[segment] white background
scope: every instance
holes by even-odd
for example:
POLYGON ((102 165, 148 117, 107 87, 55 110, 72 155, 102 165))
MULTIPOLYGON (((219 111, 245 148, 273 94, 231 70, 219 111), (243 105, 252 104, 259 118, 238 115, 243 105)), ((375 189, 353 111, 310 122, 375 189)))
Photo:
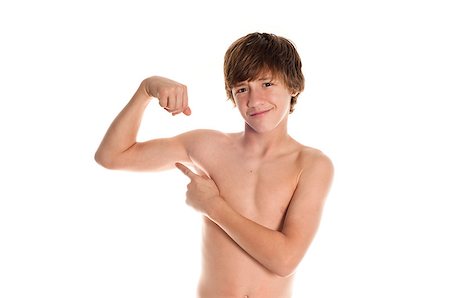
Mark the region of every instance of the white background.
POLYGON ((0 297, 193 297, 200 268, 200 216, 184 204, 186 178, 176 171, 157 173, 133 173, 104 170, 93 161, 94 153, 109 124, 126 103, 144 78, 156 74, 166 76, 188 85, 193 115, 174 117, 159 110, 154 103, 149 106, 139 135, 140 139, 171 135, 195 128, 209 128, 235 132, 243 127, 237 111, 226 99, 223 86, 222 61, 226 48, 237 38, 254 31, 277 33, 294 41, 303 59, 306 88, 290 121, 290 133, 300 142, 321 149, 334 161, 336 172, 319 233, 298 270, 295 297, 450 297, 449 185, 450 147, 448 143, 450 86, 449 12, 442 1, 253 1, 110 1, 3 1, 0 5, 0 170, 0 297))

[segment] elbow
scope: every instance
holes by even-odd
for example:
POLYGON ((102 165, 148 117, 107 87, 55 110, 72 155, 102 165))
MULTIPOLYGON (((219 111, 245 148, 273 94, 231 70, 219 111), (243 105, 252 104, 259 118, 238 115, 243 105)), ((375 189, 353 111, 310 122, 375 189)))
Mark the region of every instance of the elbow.
POLYGON ((104 168, 114 170, 112 169, 117 169, 116 163, 115 163, 113 158, 112 157, 105 154, 99 150, 98 149, 94 156, 95 161, 104 168))
POLYGON ((280 277, 285 278, 290 276, 294 274, 301 260, 301 258, 295 257, 287 257, 285 256, 281 258, 281 259, 278 263, 271 271, 276 275, 280 277))
POLYGON ((271 272, 273 272, 273 273, 279 277, 284 278, 288 277, 294 274, 297 267, 298 266, 280 266, 271 272))

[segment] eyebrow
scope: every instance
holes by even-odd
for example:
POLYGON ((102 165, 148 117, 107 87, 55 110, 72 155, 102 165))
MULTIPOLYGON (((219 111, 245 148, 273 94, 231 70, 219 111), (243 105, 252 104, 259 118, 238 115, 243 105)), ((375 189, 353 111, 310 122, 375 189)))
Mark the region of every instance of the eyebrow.
MULTIPOLYGON (((254 80, 251 81, 260 81, 273 80, 275 79, 271 76, 263 76, 265 77, 258 78, 254 80)), ((237 83, 233 86, 234 88, 237 87, 242 86, 247 84, 248 81, 242 81, 237 83)))
POLYGON ((238 88, 247 84, 247 81, 241 81, 243 82, 239 82, 232 87, 233 88, 238 88))
MULTIPOLYGON (((265 75, 264 76, 251 81, 273 81, 277 79, 273 76, 265 75)), ((248 80, 244 81, 241 81, 232 86, 232 88, 238 88, 244 86, 248 83, 248 80)))

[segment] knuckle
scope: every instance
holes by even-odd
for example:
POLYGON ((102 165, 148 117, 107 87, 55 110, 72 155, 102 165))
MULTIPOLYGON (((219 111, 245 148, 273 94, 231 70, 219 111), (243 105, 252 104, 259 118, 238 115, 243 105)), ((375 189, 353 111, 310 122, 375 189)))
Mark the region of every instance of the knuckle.
POLYGON ((161 89, 163 90, 158 90, 158 91, 157 93, 159 98, 166 98, 168 95, 167 91, 165 90, 167 89, 161 89))

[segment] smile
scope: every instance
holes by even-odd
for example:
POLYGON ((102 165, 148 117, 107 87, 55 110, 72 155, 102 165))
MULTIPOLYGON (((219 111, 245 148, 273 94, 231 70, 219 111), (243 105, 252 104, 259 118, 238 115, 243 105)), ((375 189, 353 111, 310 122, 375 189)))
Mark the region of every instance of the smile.
POLYGON ((270 109, 259 111, 251 112, 249 115, 250 117, 261 116, 272 110, 274 108, 270 108, 270 109))

